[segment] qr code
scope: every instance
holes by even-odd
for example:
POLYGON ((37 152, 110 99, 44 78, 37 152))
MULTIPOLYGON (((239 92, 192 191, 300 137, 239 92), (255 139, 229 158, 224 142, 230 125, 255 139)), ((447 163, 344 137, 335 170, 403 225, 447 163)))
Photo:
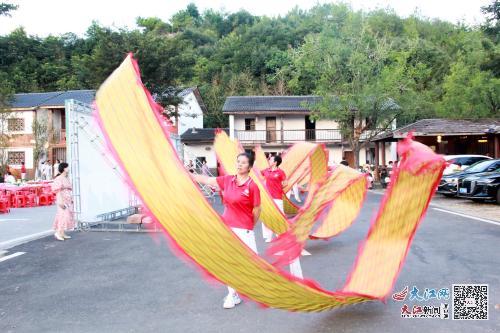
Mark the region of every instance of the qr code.
POLYGON ((453 284, 453 320, 488 320, 488 284, 453 284))

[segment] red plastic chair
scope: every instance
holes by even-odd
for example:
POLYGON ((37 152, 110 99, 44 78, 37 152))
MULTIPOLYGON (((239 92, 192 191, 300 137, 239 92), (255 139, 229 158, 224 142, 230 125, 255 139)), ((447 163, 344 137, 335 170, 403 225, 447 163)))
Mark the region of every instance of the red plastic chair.
POLYGON ((10 207, 9 202, 5 199, 0 199, 0 213, 9 213, 10 211, 10 207))
POLYGON ((25 196, 26 200, 26 207, 33 207, 37 206, 37 196, 35 194, 31 193, 25 196))
POLYGON ((14 202, 13 207, 18 208, 25 207, 26 205, 26 196, 23 194, 16 194, 14 197, 14 202))
POLYGON ((41 206, 52 205, 53 202, 52 195, 45 193, 43 193, 38 196, 38 204, 41 206))

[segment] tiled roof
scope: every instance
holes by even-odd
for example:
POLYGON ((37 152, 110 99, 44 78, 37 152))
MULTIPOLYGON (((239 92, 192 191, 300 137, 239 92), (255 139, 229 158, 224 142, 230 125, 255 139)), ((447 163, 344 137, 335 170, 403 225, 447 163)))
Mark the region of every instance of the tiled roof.
POLYGON ((301 113, 310 111, 311 106, 321 101, 321 97, 317 96, 232 96, 227 98, 223 107, 223 113, 258 112, 264 112, 268 111, 277 112, 296 112, 301 113))
POLYGON ((55 97, 61 93, 59 92, 50 92, 48 93, 27 93, 15 94, 12 103, 11 103, 13 108, 31 108, 40 105, 45 102, 45 101, 55 97))
POLYGON ((500 133, 500 120, 488 119, 469 120, 459 119, 423 119, 414 123, 404 126, 393 131, 382 134, 376 137, 374 140, 382 140, 387 138, 400 137, 406 133, 410 132, 414 132, 415 136, 450 135, 458 135, 475 134, 479 135, 488 133, 500 133))
POLYGON ((70 99, 74 99, 84 103, 91 104, 94 99, 95 94, 95 90, 70 90, 68 91, 63 91, 40 93, 23 93, 15 94, 12 103, 12 108, 33 108, 47 106, 55 106, 64 107, 65 100, 70 99))
POLYGON ((44 102, 41 106, 64 106, 65 100, 72 99, 88 104, 92 103, 95 97, 95 90, 74 90, 70 91, 65 91, 51 99, 44 102))
POLYGON ((198 88, 195 87, 188 87, 190 88, 186 88, 179 92, 178 95, 179 96, 183 97, 194 91, 194 90, 198 88))
MULTIPOLYGON (((213 142, 215 137, 215 128, 196 128, 194 134, 192 129, 189 129, 184 132, 181 136, 181 142, 213 142)), ((229 134, 229 129, 227 128, 222 129, 228 134, 229 134)))

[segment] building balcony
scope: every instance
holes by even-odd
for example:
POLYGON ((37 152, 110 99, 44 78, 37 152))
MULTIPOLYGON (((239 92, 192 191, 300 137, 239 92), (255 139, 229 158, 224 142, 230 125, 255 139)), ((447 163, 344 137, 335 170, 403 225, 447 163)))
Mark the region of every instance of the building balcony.
POLYGON ((339 129, 299 129, 295 130, 235 130, 235 137, 243 144, 291 144, 302 141, 307 141, 319 143, 333 143, 342 141, 342 136, 339 129))
POLYGON ((60 129, 62 130, 57 130, 52 133, 51 139, 51 143, 54 144, 65 144, 66 142, 66 133, 65 129, 60 129))

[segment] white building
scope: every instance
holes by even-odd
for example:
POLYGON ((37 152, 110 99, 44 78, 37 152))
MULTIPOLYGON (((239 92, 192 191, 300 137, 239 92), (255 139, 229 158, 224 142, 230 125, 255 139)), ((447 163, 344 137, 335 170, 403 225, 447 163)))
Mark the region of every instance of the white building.
POLYGON ((58 159, 65 162, 66 156, 66 120, 65 101, 69 99, 73 99, 90 104, 94 98, 95 91, 91 90, 72 90, 68 91, 62 91, 39 93, 23 93, 15 94, 6 121, 2 121, 4 129, 3 133, 9 136, 9 143, 7 147, 0 147, 1 150, 5 152, 4 156, 7 164, 19 174, 19 170, 22 162, 24 162, 28 173, 28 178, 33 178, 35 169, 33 152, 35 144, 35 138, 33 134, 33 123, 35 119, 42 121, 47 125, 47 141, 45 148, 48 155, 47 158, 52 161, 58 159))
MULTIPOLYGON (((331 120, 322 120, 314 121, 309 118, 310 112, 309 106, 317 102, 320 97, 316 96, 233 96, 227 98, 223 108, 223 113, 229 116, 229 127, 230 137, 238 139, 244 147, 250 149, 259 143, 265 152, 277 153, 285 150, 295 143, 302 141, 308 141, 326 144, 325 145, 329 151, 329 165, 337 164, 344 158, 354 167, 354 158, 353 153, 348 144, 342 140, 342 136, 337 123, 331 120)), ((372 143, 360 151, 359 160, 360 164, 369 163, 373 164, 375 159, 375 147, 372 143)), ((386 147, 385 152, 388 161, 390 159, 390 147, 386 147)))
MULTIPOLYGON (((212 170, 217 169, 217 161, 213 143, 214 143, 215 133, 215 128, 197 128, 195 129, 190 129, 184 132, 181 136, 181 141, 183 145, 183 158, 186 165, 191 160, 199 167, 204 159, 207 163, 207 166, 212 170)), ((229 134, 229 129, 223 129, 225 132, 229 134)))
POLYGON ((177 126, 179 135, 182 135, 186 130, 196 128, 203 128, 203 115, 206 111, 206 107, 201 97, 199 90, 195 87, 183 89, 179 94, 179 96, 182 97, 183 101, 178 107, 177 111, 179 116, 177 120, 178 122, 177 126))

